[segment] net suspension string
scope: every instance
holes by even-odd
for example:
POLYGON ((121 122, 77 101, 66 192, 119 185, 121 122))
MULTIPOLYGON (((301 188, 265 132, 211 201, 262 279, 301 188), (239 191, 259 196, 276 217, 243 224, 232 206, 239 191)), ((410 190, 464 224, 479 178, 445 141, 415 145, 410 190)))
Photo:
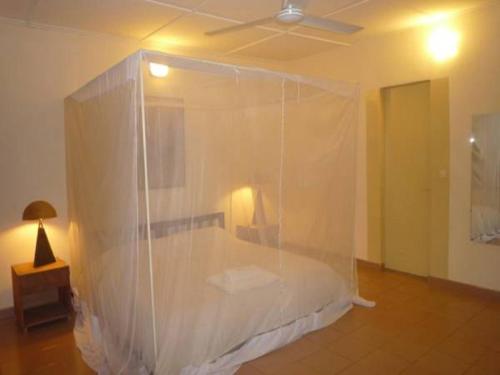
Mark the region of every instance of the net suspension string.
POLYGON ((146 223, 147 230, 147 234, 149 269, 149 276, 152 318, 153 339, 155 366, 158 359, 157 339, 156 322, 155 299, 154 300, 155 294, 153 274, 152 248, 151 233, 150 211, 149 190, 148 172, 147 153, 146 131, 145 127, 146 125, 144 95, 144 86, 142 69, 141 68, 143 59, 144 59, 142 50, 140 53, 139 75, 140 85, 141 111, 141 119, 142 137, 143 155, 145 186, 146 223))
MULTIPOLYGON (((351 289, 354 293, 354 297, 355 296, 359 297, 359 286, 357 282, 357 270, 356 257, 354 254, 354 250, 353 248, 351 267, 350 279, 351 289)), ((356 107, 359 108, 360 86, 358 85, 355 92, 356 102, 356 107)), ((355 110, 353 119, 355 124, 357 124, 359 119, 359 112, 355 110)), ((356 241, 356 234, 354 230, 352 232, 352 244, 354 245, 356 241)), ((372 307, 375 306, 370 304, 366 306, 372 307)), ((356 149, 358 144, 355 144, 356 149)), ((353 221, 353 227, 355 224, 353 221)), ((354 221, 354 217, 352 220, 354 221)), ((356 187, 356 182, 355 185, 356 187)))
MULTIPOLYGON (((284 166, 285 144, 285 116, 286 112, 285 89, 286 80, 282 77, 281 82, 281 110, 280 133, 280 156, 279 179, 279 197, 278 220, 278 258, 280 274, 283 278, 282 240, 282 234, 283 228, 283 182, 284 166)), ((284 318, 284 306, 280 302, 280 319, 283 324, 284 318)), ((284 290, 284 283, 280 283, 280 292, 283 296, 284 290)))
MULTIPOLYGON (((129 345, 128 355, 128 359, 124 362, 122 366, 118 372, 118 374, 122 374, 126 372, 127 367, 131 359, 133 350, 133 346, 129 345)), ((131 341, 135 341, 136 329, 137 308, 134 308, 133 312, 132 327, 131 332, 132 330, 132 337, 131 341)), ((138 296, 139 286, 139 277, 136 276, 141 272, 137 269, 140 268, 136 266, 135 271, 136 272, 135 283, 134 296, 138 296)), ((135 95, 135 100, 133 100, 134 105, 132 107, 134 112, 134 116, 133 118, 137 119, 137 99, 136 90, 132 90, 132 95, 136 94, 135 95)), ((139 256, 138 246, 135 246, 135 254, 137 260, 139 256)), ((140 63, 140 59, 138 59, 139 63, 137 69, 139 72, 140 63)), ((137 88, 137 84, 135 80, 134 87, 137 88)))
MULTIPOLYGON (((232 189, 231 194, 229 201, 229 225, 230 231, 232 231, 233 225, 233 190, 232 189)), ((234 82, 238 89, 239 91, 240 89, 240 71, 236 66, 234 67, 233 68, 234 78, 234 82)), ((235 117, 233 112, 231 112, 232 116, 231 124, 234 124, 234 117, 235 117)))

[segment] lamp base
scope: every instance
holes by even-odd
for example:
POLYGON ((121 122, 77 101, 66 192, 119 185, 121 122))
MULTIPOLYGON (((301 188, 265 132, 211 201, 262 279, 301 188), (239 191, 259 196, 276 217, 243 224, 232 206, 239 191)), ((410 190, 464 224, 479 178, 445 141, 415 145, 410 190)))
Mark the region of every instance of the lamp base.
POLYGON ((45 231, 43 226, 40 221, 39 224, 37 238, 35 254, 34 263, 34 267, 38 267, 55 262, 56 260, 53 253, 45 231))

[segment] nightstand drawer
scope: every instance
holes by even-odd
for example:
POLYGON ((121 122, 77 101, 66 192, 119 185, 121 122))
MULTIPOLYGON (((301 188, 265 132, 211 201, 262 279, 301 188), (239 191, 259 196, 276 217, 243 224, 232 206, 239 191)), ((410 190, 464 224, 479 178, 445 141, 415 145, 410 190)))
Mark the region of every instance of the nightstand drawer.
POLYGON ((58 270, 53 270, 49 272, 41 272, 28 275, 25 275, 20 278, 20 285, 23 293, 26 294, 34 293, 40 291, 53 287, 60 287, 65 286, 69 284, 69 268, 63 268, 58 270))

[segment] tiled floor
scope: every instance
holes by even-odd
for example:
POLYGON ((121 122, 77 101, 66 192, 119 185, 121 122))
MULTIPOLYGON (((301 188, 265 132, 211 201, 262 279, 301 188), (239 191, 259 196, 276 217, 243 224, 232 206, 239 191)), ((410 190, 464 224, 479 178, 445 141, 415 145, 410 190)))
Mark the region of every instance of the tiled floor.
POLYGON ((500 375, 500 300, 475 295, 467 292, 432 286, 424 279, 389 271, 382 271, 368 267, 359 267, 359 281, 361 293, 365 298, 376 300, 378 305, 372 309, 357 307, 329 327, 310 334, 290 345, 246 364, 239 370, 238 375, 324 375, 390 374, 446 375, 463 374, 500 375))
POLYGON ((14 319, 0 320, 0 375, 63 375, 88 375, 95 374, 84 363, 75 345, 72 329, 73 321, 59 321, 32 329, 28 334, 24 335, 18 331, 14 319))
MULTIPOLYGON (((359 272, 360 287, 363 296, 377 301, 377 307, 370 309, 356 307, 333 325, 309 335, 283 348, 246 364, 238 371, 238 375, 315 375, 392 374, 445 375, 449 374, 500 375, 500 301, 457 291, 431 286, 423 279, 387 271, 383 272, 369 267, 360 267, 359 272)), ((34 330, 27 335, 17 333, 13 320, 0 321, 0 375, 37 374, 93 374, 82 361, 75 347, 70 323, 55 324, 34 330)))

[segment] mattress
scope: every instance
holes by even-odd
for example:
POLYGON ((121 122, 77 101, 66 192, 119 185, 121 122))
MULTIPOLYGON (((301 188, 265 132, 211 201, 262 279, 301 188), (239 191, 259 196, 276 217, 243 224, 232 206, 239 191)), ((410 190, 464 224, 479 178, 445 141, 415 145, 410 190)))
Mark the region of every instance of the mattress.
MULTIPOLYGON (((210 227, 180 233, 152 241, 154 298, 158 352, 155 374, 180 374, 184 368, 200 368, 236 351, 251 339, 290 324, 325 308, 343 310, 352 303, 352 294, 347 282, 325 263, 286 251, 262 246, 237 239, 228 231, 215 227, 210 227), (207 281, 212 276, 227 270, 247 266, 254 266, 277 275, 281 280, 262 287, 255 288, 232 294, 223 291, 207 281)), ((134 340, 134 348, 141 348, 140 356, 146 363, 146 367, 153 368, 153 348, 151 316, 149 293, 149 279, 145 278, 139 288, 145 292, 140 294, 140 320, 134 340)), ((105 290, 110 285, 116 284, 117 276, 116 271, 104 274, 100 287, 102 295, 121 298, 105 290)))

